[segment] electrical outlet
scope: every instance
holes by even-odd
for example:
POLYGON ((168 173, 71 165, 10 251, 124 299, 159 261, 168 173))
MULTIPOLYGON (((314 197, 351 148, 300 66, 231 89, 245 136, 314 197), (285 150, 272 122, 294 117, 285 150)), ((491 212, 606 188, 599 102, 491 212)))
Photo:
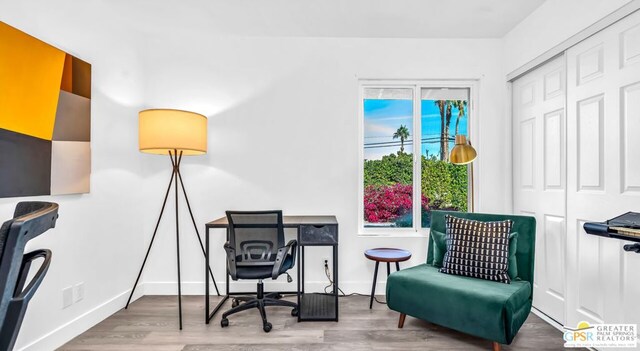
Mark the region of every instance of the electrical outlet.
POLYGON ((328 269, 329 265, 329 259, 325 257, 325 258, 322 259, 323 264, 323 268, 327 267, 328 269))
POLYGON ((84 299, 84 282, 80 282, 74 286, 73 297, 73 302, 76 303, 84 299))
POLYGON ((62 308, 64 309, 72 305, 73 303, 73 288, 74 287, 70 286, 65 288, 62 291, 62 308))

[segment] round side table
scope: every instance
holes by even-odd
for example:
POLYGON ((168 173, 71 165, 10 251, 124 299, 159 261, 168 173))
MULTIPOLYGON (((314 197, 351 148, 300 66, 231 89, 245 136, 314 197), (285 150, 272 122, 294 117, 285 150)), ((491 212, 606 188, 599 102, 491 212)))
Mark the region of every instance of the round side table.
POLYGON ((399 262, 410 260, 412 253, 406 250, 394 248, 373 248, 375 249, 366 250, 364 254, 366 258, 375 261, 375 268, 374 272, 372 290, 370 300, 370 308, 371 310, 375 293, 379 262, 386 262, 387 268, 387 278, 390 274, 390 264, 395 261, 396 271, 400 271, 399 262))

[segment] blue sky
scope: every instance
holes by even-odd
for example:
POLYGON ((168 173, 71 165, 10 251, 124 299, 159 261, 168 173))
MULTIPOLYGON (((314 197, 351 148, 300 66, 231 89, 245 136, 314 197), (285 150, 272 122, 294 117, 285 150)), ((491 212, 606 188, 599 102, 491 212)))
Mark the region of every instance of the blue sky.
MULTIPOLYGON (((409 129, 411 141, 414 135, 412 119, 413 111, 413 104, 412 100, 364 99, 364 141, 365 145, 373 143, 398 142, 392 138, 393 134, 402 124, 409 129)), ((432 100, 421 100, 421 107, 422 112, 421 119, 422 139, 435 138, 430 142, 422 143, 421 152, 424 156, 428 150, 428 155, 439 155, 440 117, 439 109, 432 100)), ((376 147, 364 148, 365 159, 379 159, 383 156, 400 150, 400 146, 384 147, 369 145, 376 147)), ((467 111, 465 111, 464 117, 460 120, 459 133, 467 136, 467 111)), ((450 128, 450 135, 453 136, 455 132, 455 121, 459 111, 453 107, 450 128)), ((405 143, 405 152, 412 153, 411 143, 405 143)), ((450 141, 450 150, 454 144, 450 141)))

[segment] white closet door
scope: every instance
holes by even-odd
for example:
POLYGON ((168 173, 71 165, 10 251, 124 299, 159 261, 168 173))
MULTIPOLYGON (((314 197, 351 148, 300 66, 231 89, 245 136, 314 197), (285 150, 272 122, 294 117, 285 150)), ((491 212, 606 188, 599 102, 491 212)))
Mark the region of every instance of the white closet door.
POLYGON ((565 65, 564 57, 559 57, 513 82, 513 177, 514 213, 535 216, 537 222, 535 271, 534 280, 534 307, 560 323, 564 323, 566 291, 565 282, 565 249, 566 245, 565 200, 566 177, 565 142, 565 65))
POLYGON ((629 211, 640 211, 640 13, 635 13, 575 46, 567 51, 567 154, 568 160, 567 177, 568 295, 567 325, 572 326, 583 320, 594 323, 640 323, 640 281, 637 276, 640 271, 640 254, 623 252, 623 241, 589 235, 584 232, 583 223, 587 221, 602 221, 629 211))

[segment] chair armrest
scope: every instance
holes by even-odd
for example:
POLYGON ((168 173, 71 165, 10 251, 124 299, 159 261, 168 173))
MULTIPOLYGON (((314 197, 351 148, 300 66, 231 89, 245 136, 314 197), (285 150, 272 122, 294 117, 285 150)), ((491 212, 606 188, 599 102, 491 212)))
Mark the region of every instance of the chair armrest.
POLYGON ((10 297, 0 328, 0 349, 5 350, 12 350, 16 340, 26 312, 29 302, 42 282, 50 265, 52 254, 50 250, 44 249, 40 249, 24 254, 18 274, 18 279, 10 297), (39 258, 44 258, 38 269, 29 281, 25 288, 32 263, 39 258))
POLYGON ((236 252, 234 247, 228 242, 224 243, 224 248, 226 252, 227 256, 227 265, 229 272, 229 273, 233 280, 237 280, 236 267, 236 252))
POLYGON ((20 273, 20 280, 17 285, 13 300, 24 300, 29 301, 43 280, 49 268, 51 262, 52 252, 47 249, 41 249, 25 254, 23 257, 20 273), (26 288, 22 289, 26 281, 29 270, 32 262, 38 258, 43 258, 44 260, 35 274, 30 281, 26 288))
POLYGON ((285 246, 278 249, 277 255, 274 264, 272 272, 272 279, 277 279, 280 274, 280 270, 288 252, 291 250, 292 254, 292 259, 295 265, 296 254, 297 250, 297 240, 290 240, 285 246))

